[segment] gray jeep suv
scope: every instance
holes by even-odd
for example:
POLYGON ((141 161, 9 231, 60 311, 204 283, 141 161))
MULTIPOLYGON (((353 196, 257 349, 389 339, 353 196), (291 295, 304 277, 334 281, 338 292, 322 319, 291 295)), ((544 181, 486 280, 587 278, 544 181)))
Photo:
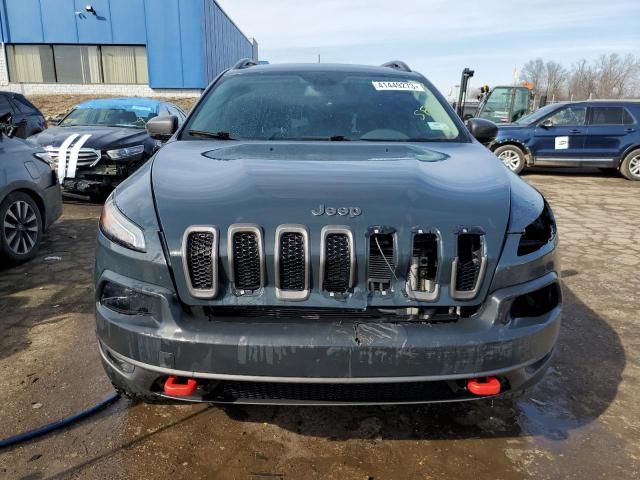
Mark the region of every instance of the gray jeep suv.
POLYGON ((260 65, 244 60, 212 82, 181 128, 174 117, 153 118, 146 126, 153 138, 169 140, 141 169, 116 189, 105 204, 100 223, 95 270, 97 335, 104 368, 119 392, 148 401, 161 397, 199 402, 314 404, 414 403, 469 400, 517 393, 540 379, 549 363, 560 326, 561 293, 556 260, 557 235, 552 211, 540 194, 512 173, 471 135, 486 143, 496 135, 495 125, 477 118, 464 125, 429 81, 400 61, 377 67, 336 65, 260 65))

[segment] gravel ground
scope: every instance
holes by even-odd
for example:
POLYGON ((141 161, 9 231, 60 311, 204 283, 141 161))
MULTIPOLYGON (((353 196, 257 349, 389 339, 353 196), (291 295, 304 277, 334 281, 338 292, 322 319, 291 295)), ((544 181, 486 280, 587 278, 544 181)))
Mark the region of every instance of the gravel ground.
MULTIPOLYGON (((545 193, 556 213, 560 232, 565 304, 560 342, 550 372, 526 400, 431 406, 344 408, 246 407, 219 408, 200 405, 143 405, 121 400, 91 419, 37 441, 0 452, 0 479, 72 478, 273 479, 406 479, 410 478, 541 479, 640 478, 640 340, 638 318, 640 303, 640 230, 640 184, 589 172, 527 174, 525 178, 545 193)), ((0 372, 0 439, 52 421, 96 403, 112 391, 100 365, 95 342, 91 283, 95 229, 101 206, 67 201, 64 215, 50 232, 39 256, 27 265, 0 271, 0 372)))

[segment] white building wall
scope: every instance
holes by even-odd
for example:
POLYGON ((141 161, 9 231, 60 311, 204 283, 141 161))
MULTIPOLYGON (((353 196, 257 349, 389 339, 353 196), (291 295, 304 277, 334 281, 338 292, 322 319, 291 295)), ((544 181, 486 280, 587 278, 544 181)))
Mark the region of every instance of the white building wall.
POLYGON ((5 91, 11 91, 22 94, 26 96, 35 95, 54 95, 58 94, 73 95, 77 94, 82 95, 111 95, 128 97, 133 96, 156 97, 182 97, 186 98, 199 97, 202 92, 198 89, 153 89, 146 85, 124 85, 102 84, 46 84, 10 83, 6 81, 2 84, 2 66, 0 61, 0 84, 5 91))

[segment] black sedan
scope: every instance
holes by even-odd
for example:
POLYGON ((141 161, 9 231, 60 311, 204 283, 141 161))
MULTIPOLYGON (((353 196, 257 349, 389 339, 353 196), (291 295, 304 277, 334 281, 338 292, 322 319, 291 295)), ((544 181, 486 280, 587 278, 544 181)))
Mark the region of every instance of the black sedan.
POLYGON ((63 118, 59 124, 29 139, 43 147, 52 157, 59 181, 66 192, 87 195, 91 197, 103 197, 147 161, 159 145, 157 141, 150 138, 145 129, 146 122, 155 117, 173 115, 181 123, 185 116, 184 112, 178 107, 172 104, 156 100, 140 98, 123 98, 121 99, 100 99, 83 102, 75 107, 63 118))

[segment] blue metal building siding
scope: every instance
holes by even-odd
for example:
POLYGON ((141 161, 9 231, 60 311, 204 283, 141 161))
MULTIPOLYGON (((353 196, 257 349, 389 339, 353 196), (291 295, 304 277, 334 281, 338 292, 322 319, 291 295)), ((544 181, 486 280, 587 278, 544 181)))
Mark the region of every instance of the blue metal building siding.
POLYGON ((202 0, 204 12, 202 19, 202 31, 204 36, 205 78, 207 84, 211 82, 221 71, 231 66, 240 59, 253 57, 253 45, 243 34, 214 0, 202 0))
POLYGON ((152 88, 203 88, 222 70, 231 65, 240 58, 253 56, 251 43, 240 31, 213 0, 0 0, 0 38, 4 43, 54 44, 146 45, 149 69, 149 83, 152 88), (87 3, 91 4, 97 12, 96 16, 85 12, 84 8, 87 3))

